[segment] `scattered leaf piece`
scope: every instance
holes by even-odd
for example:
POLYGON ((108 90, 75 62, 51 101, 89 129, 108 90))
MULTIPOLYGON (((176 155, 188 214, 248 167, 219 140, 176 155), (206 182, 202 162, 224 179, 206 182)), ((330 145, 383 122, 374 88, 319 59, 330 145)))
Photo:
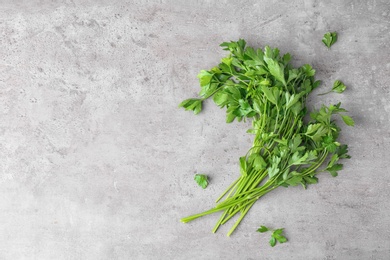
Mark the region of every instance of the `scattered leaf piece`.
POLYGON ((204 190, 208 185, 208 177, 206 175, 200 174, 195 174, 194 180, 196 181, 198 185, 202 187, 204 190))

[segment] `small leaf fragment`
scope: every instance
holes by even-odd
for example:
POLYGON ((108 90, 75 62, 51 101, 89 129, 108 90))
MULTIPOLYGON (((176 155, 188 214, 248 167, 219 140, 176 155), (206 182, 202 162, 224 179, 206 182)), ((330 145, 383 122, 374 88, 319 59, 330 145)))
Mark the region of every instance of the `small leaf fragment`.
POLYGON ((202 174, 195 174, 194 179, 197 183, 198 185, 204 189, 208 186, 208 177, 206 175, 202 174))
POLYGON ((204 100, 197 98, 190 98, 185 100, 179 104, 179 107, 182 107, 186 109, 184 110, 190 110, 194 112, 194 114, 198 114, 202 109, 202 101, 204 100))
POLYGON ((337 40, 337 32, 328 32, 324 34, 322 41, 329 49, 337 40))
POLYGON ((346 87, 344 83, 338 80, 336 80, 333 85, 332 90, 334 92, 339 93, 343 93, 346 89, 346 87))
POLYGON ((261 225, 259 229, 257 229, 257 232, 263 233, 268 231, 270 230, 266 227, 262 225, 262 227, 261 225))
POLYGON ((274 247, 276 244, 276 239, 273 237, 272 236, 269 242, 269 244, 272 246, 270 247, 274 247))

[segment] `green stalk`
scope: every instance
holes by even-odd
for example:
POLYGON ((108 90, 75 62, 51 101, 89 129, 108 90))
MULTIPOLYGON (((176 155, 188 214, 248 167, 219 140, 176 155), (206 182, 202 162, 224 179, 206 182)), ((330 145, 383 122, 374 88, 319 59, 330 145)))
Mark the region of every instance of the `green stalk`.
POLYGON ((227 193, 231 190, 235 188, 237 184, 240 179, 241 178, 239 178, 235 180, 217 199, 215 202, 218 203, 225 195, 227 193))

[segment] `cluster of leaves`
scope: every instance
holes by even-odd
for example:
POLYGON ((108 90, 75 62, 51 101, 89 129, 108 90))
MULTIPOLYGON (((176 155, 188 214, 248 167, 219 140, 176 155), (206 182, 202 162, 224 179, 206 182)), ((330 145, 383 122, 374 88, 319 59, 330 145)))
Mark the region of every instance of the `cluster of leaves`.
POLYGON ((257 232, 264 233, 270 231, 272 232, 271 237, 270 241, 269 239, 269 243, 273 248, 276 244, 276 242, 283 243, 287 242, 287 238, 283 235, 283 232, 284 228, 277 229, 275 230, 271 230, 268 228, 264 226, 261 226, 257 231, 257 232))
MULTIPOLYGON (((352 118, 346 115, 346 110, 342 108, 340 103, 328 106, 323 106, 319 109, 311 112, 309 121, 303 120, 308 113, 305 103, 307 96, 320 85, 320 81, 315 80, 315 70, 308 64, 295 68, 290 64, 291 54, 280 55, 279 49, 266 46, 264 50, 247 47, 245 40, 221 43, 221 45, 229 54, 221 60, 219 65, 209 70, 202 70, 198 76, 201 88, 198 98, 192 98, 184 101, 179 105, 198 114, 201 110, 203 101, 211 97, 218 106, 226 109, 226 122, 252 120, 252 128, 247 132, 254 135, 253 145, 246 155, 239 158, 240 170, 240 176, 221 196, 218 201, 225 196, 225 200, 219 203, 213 208, 202 213, 183 218, 183 223, 219 211, 224 211, 213 231, 237 214, 241 215, 227 235, 232 233, 253 204, 262 196, 280 186, 286 187, 300 185, 304 187, 318 182, 317 174, 323 171, 327 171, 334 177, 343 168, 338 160, 349 158, 347 146, 340 144, 337 140, 341 130, 334 120, 334 116, 340 116, 347 125, 354 126, 352 118)), ((337 81, 332 90, 340 93, 345 90, 345 86, 341 81, 337 81)))

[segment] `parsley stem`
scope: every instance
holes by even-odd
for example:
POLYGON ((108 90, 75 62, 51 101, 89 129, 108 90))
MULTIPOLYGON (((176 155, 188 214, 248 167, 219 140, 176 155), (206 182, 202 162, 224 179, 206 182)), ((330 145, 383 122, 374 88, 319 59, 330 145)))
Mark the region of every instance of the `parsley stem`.
POLYGON ((317 95, 320 96, 328 94, 332 92, 332 90, 327 92, 319 94, 317 95))
POLYGON ((227 193, 232 189, 234 189, 234 186, 235 188, 237 184, 240 179, 241 178, 237 179, 236 179, 218 198, 215 202, 218 203, 225 195, 227 193))

